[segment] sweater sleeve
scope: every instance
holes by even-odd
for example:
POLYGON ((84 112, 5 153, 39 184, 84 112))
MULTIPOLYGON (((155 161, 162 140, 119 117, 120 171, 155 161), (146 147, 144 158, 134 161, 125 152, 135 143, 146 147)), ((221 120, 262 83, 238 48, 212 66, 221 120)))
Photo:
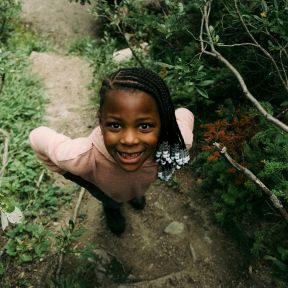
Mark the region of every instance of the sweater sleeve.
POLYGON ((50 170, 62 174, 66 172, 70 172, 76 175, 83 173, 83 169, 89 169, 89 165, 92 161, 89 161, 92 147, 92 142, 87 138, 80 138, 72 139, 62 134, 60 134, 51 129, 47 127, 42 126, 35 129, 30 133, 29 138, 30 144, 32 148, 35 152, 40 161, 50 170))
POLYGON ((184 140, 187 149, 191 149, 193 141, 193 136, 194 120, 194 116, 192 112, 185 108, 177 108, 175 112, 176 120, 184 140))

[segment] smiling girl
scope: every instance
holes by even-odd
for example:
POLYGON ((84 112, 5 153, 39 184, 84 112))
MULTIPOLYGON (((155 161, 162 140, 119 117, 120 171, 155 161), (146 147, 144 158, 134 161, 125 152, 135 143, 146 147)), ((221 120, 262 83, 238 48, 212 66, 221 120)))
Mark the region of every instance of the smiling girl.
POLYGON ((125 231, 125 219, 121 212, 121 204, 127 202, 135 209, 143 209, 146 203, 144 195, 150 185, 157 177, 165 181, 169 180, 175 170, 180 168, 189 161, 188 149, 192 147, 194 118, 192 113, 184 108, 180 108, 175 111, 168 88, 164 82, 156 73, 144 68, 125 68, 117 71, 103 80, 100 92, 100 105, 98 116, 100 125, 87 137, 72 139, 43 126, 32 131, 29 138, 31 145, 37 156, 47 168, 54 172, 58 172, 68 179, 87 189, 92 195, 102 203, 107 225, 113 234, 120 235, 125 231))

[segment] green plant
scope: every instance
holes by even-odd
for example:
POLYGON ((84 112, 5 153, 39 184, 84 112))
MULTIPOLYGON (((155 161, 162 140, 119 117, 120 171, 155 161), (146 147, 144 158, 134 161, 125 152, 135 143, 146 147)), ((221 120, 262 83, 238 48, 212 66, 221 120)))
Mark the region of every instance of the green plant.
POLYGON ((9 198, 17 195, 16 202, 20 201, 23 208, 29 203, 29 214, 33 210, 45 209, 48 214, 50 207, 56 207, 56 197, 63 196, 62 203, 70 199, 69 194, 59 188, 53 187, 49 181, 50 177, 44 177, 45 181, 39 183, 39 187, 35 189, 35 184, 39 178, 42 170, 40 163, 36 160, 27 140, 31 128, 38 126, 41 120, 41 112, 43 108, 43 100, 37 97, 40 89, 39 82, 31 78, 28 74, 28 63, 16 55, 11 54, 11 62, 14 64, 7 74, 0 101, 0 121, 3 127, 9 134, 9 150, 8 163, 4 177, 2 178, 1 193, 9 204, 9 198))
POLYGON ((0 276, 2 276, 5 272, 5 268, 3 262, 0 262, 0 276))
POLYGON ((14 25, 10 22, 14 21, 18 14, 20 10, 20 3, 16 0, 2 0, 0 3, 0 43, 6 41, 14 27, 14 25))
MULTIPOLYGON (((42 117, 44 108, 44 100, 41 96, 42 92, 41 83, 31 75, 30 63, 27 57, 33 50, 40 50, 45 47, 35 36, 11 17, 9 21, 9 33, 5 33, 5 41, 1 37, 0 44, 0 128, 6 131, 8 135, 8 162, 4 172, 0 177, 0 207, 10 212, 16 204, 24 212, 25 222, 13 228, 9 227, 6 234, 1 233, 0 240, 4 253, 0 267, 1 279, 1 287, 13 287, 17 285, 28 286, 28 280, 24 279, 17 281, 17 275, 11 279, 11 272, 20 269, 25 269, 25 263, 40 261, 50 250, 50 242, 54 237, 48 229, 41 225, 55 219, 54 212, 59 205, 63 204, 71 199, 73 192, 56 187, 49 172, 43 173, 43 167, 36 158, 28 142, 29 131, 43 123, 42 117)), ((4 147, 4 140, 1 133, 0 142, 0 158, 2 166, 4 147)), ((0 8, 4 2, 8 3, 10 1, 1 1, 0 8)))
POLYGON ((57 249, 58 253, 63 253, 67 252, 72 241, 74 240, 85 232, 85 228, 75 229, 75 226, 72 220, 70 220, 67 228, 62 228, 62 234, 57 235, 56 237, 56 241, 57 249))
POLYGON ((52 235, 52 233, 46 230, 43 226, 35 224, 27 224, 23 223, 18 225, 13 229, 7 232, 6 235, 10 238, 4 248, 7 255, 17 258, 21 262, 30 262, 34 260, 40 260, 45 256, 48 251, 49 247, 49 239, 52 235))
POLYGON ((176 178, 178 177, 174 175, 168 182, 167 185, 173 189, 173 190, 178 191, 180 187, 180 182, 178 178, 176 178))
POLYGON ((8 45, 10 52, 14 51, 25 55, 29 55, 34 51, 41 52, 49 50, 53 50, 52 49, 46 41, 42 39, 40 40, 25 24, 16 22, 15 25, 13 33, 12 33, 7 41, 7 47, 8 45))

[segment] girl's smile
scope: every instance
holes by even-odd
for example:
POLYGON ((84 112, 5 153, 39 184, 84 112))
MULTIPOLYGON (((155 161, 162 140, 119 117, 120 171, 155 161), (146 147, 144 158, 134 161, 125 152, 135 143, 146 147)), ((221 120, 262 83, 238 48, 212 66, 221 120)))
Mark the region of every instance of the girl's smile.
POLYGON ((104 102, 100 110, 99 116, 100 124, 106 149, 120 167, 127 172, 133 172, 140 168, 146 160, 154 156, 160 134, 161 122, 156 101, 152 96, 144 92, 136 90, 109 90, 105 96, 104 102))

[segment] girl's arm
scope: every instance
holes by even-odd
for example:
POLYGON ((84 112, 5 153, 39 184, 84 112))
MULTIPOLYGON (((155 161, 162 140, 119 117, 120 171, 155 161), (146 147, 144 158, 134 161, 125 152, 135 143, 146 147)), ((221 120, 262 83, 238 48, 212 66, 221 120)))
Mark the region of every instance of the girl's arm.
POLYGON ((68 171, 76 175, 80 175, 88 169, 92 161, 90 161, 92 145, 91 141, 87 138, 82 138, 72 139, 62 134, 60 134, 51 129, 47 127, 42 126, 35 129, 30 133, 29 138, 30 143, 32 148, 35 152, 37 156, 44 165, 53 172, 57 172, 62 174, 68 171))
POLYGON ((191 149, 193 141, 193 136, 194 120, 194 116, 192 112, 185 108, 177 108, 175 112, 176 120, 184 140, 187 149, 191 149))

